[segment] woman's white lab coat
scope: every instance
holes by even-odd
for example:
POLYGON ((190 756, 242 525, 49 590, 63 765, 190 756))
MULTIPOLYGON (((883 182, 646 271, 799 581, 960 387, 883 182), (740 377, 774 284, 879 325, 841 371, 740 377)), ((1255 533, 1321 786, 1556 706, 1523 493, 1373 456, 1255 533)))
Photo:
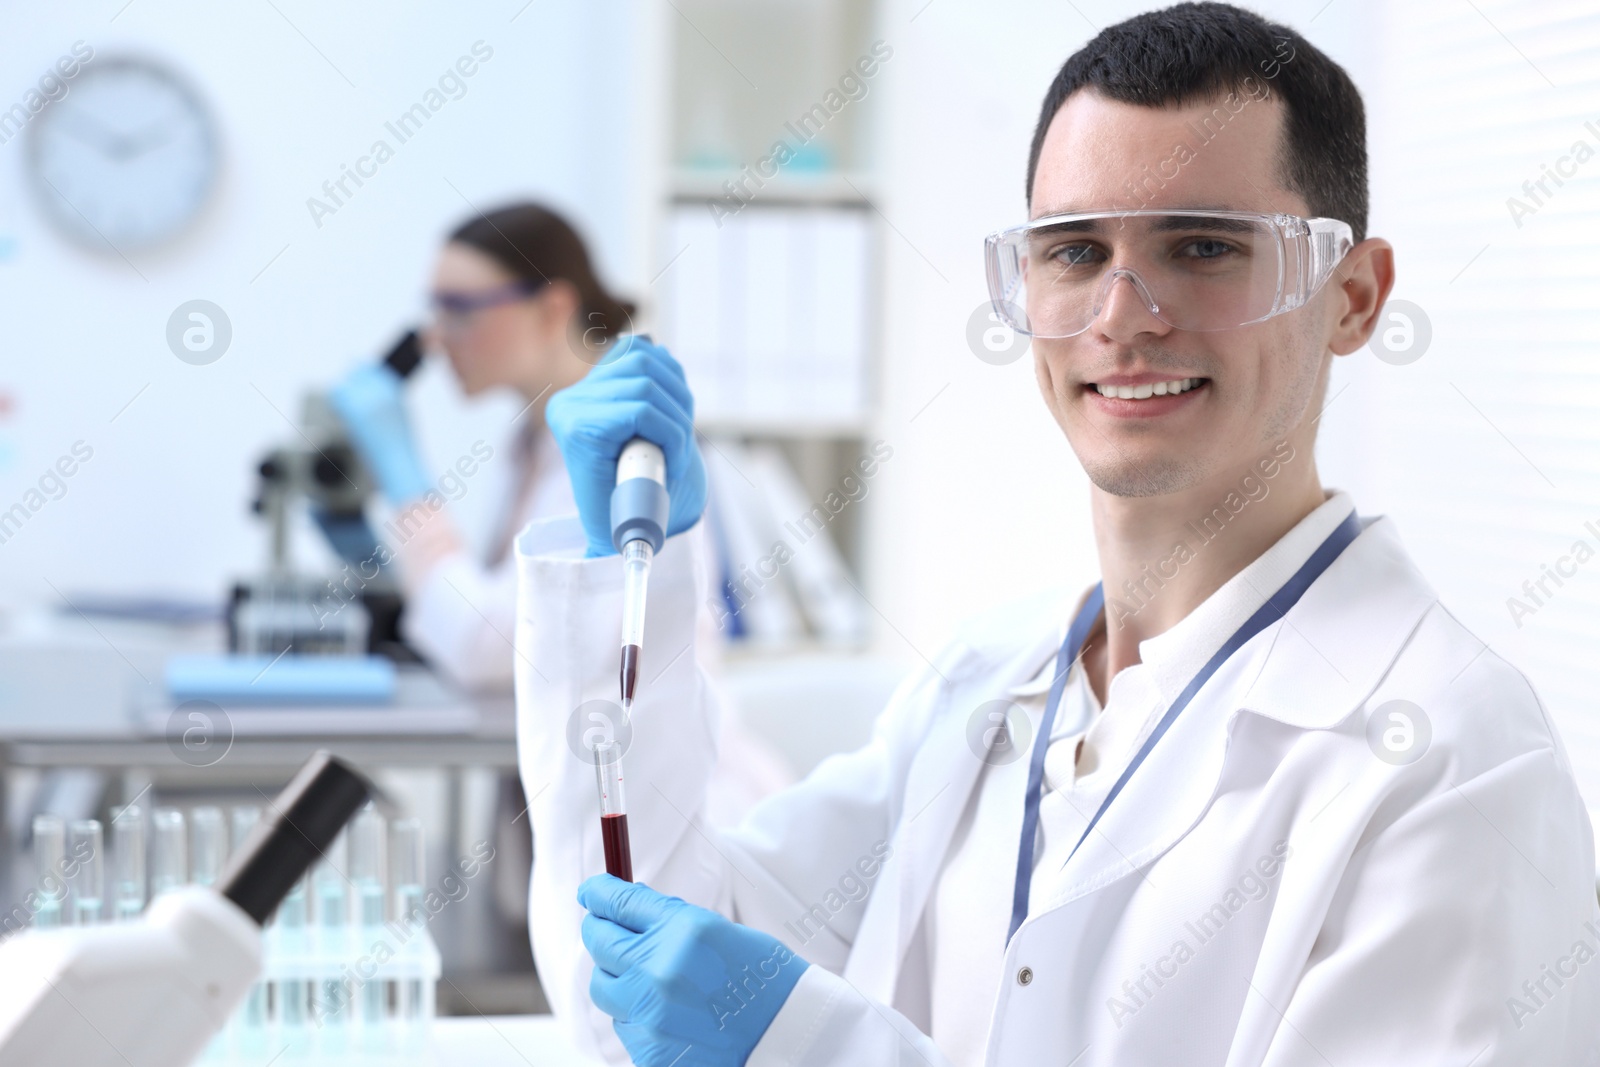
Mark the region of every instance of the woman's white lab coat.
MULTIPOLYGON (((420 575, 404 569, 407 603, 402 619, 405 638, 439 670, 465 689, 503 692, 512 685, 511 651, 506 644, 514 628, 516 585, 513 556, 506 541, 529 522, 554 516, 576 514, 576 505, 559 447, 546 427, 530 435, 521 430, 510 442, 502 444, 500 464, 511 466, 501 481, 507 494, 496 523, 487 563, 461 547, 430 560, 420 575)), ((450 522, 422 524, 421 538, 444 535, 459 544, 456 528, 450 522)), ((476 477, 490 479, 490 472, 476 477)))
MULTIPOLYGON (((1183 1064, 1235 1067, 1592 1064, 1600 1030, 1600 929, 1591 828, 1562 745, 1527 679, 1461 627, 1411 562, 1390 519, 1376 518, 1279 623, 1267 627, 1217 670, 1072 859, 1053 898, 1039 899, 1008 947, 1001 988, 972 990, 993 1005, 986 1063, 1008 1067, 1183 1064), (1392 699, 1423 708, 1433 735, 1420 759, 1402 766, 1377 758, 1368 739, 1369 717, 1392 699)), ((689 542, 699 528, 666 544, 652 574, 644 677, 626 762, 635 877, 777 936, 812 963, 750 1058, 750 1065, 939 1065, 948 1061, 918 1027, 928 977, 909 953, 929 891, 982 765, 967 743, 971 712, 1032 676, 1051 654, 1081 592, 1040 597, 976 625, 898 688, 863 749, 826 760, 805 781, 760 803, 735 830, 714 830, 701 815, 714 757, 718 699, 687 650, 698 593, 689 542)), ((517 687, 520 762, 537 844, 529 913, 534 953, 549 1000, 584 1048, 627 1062, 607 1018, 591 1005, 575 887, 603 867, 593 770, 569 745, 568 718, 584 701, 614 694, 621 576, 616 558, 585 560, 576 520, 535 523, 520 535, 517 687)))

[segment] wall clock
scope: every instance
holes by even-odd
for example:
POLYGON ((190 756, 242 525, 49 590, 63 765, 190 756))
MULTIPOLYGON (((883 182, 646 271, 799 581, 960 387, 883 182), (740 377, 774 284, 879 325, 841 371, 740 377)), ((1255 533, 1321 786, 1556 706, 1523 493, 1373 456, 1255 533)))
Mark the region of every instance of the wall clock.
POLYGON ((95 57, 70 84, 68 95, 50 103, 31 124, 27 165, 31 183, 52 224, 66 236, 88 247, 106 251, 146 247, 164 242, 184 230, 204 206, 217 183, 219 140, 208 108, 187 82, 156 61, 135 57, 95 57))

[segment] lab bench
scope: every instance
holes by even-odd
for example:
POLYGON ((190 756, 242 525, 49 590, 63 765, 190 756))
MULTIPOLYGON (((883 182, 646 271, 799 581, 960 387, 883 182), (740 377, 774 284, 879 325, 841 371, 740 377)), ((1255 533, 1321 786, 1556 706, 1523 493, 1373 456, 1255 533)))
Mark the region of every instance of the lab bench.
POLYGON ((442 1018, 435 1024, 433 1067, 528 1067, 531 1063, 543 1067, 592 1067, 603 1062, 583 1056, 573 1047, 562 1024, 551 1015, 521 1015, 514 1016, 442 1018))
MULTIPOLYGON (((515 716, 511 694, 476 695, 457 692, 421 666, 399 667, 393 701, 367 707, 229 707, 212 726, 212 750, 197 753, 180 742, 184 721, 159 684, 168 642, 143 643, 116 633, 106 642, 24 648, 0 642, 0 864, 0 888, 8 899, 19 899, 32 868, 24 849, 30 811, 63 808, 104 818, 115 805, 261 804, 276 793, 315 750, 327 749, 359 767, 425 822, 430 882, 484 839, 516 867, 528 861, 527 820, 506 825, 517 813, 506 796, 516 767, 515 716)), ((501 878, 523 886, 518 912, 526 908, 526 873, 500 872, 494 863, 483 883, 437 916, 434 930, 449 981, 440 983, 441 1013, 544 1011, 524 926, 506 915, 517 890, 495 884, 501 878)))

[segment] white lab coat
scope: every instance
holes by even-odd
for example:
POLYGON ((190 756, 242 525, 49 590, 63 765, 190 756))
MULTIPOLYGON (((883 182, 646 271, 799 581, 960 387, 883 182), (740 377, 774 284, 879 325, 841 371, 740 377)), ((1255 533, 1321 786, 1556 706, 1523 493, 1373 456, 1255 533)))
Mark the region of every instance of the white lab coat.
MULTIPOLYGON (((1038 899, 1005 953, 1001 988, 972 990, 994 1009, 985 1062, 1000 1067, 1180 1064, 1237 1067, 1594 1064, 1600 1022, 1600 929, 1591 828, 1561 742, 1527 679, 1460 626, 1409 559, 1390 519, 1376 518, 1279 623, 1268 626, 1221 667, 1146 761, 1068 866, 1054 899, 1038 899), (1420 760, 1398 767, 1376 757, 1366 738, 1371 712, 1394 698, 1423 707, 1434 736, 1420 760)), ((828 759, 802 782, 758 804, 738 828, 716 831, 701 816, 714 758, 718 699, 688 653, 663 666, 639 698, 626 762, 635 876, 645 883, 774 934, 811 963, 749 1060, 749 1065, 945 1065, 944 1054, 892 1005, 926 1002, 926 976, 905 953, 981 765, 968 745, 970 713, 1029 677, 1051 652, 1082 593, 1042 595, 976 624, 898 688, 864 748, 828 759), (831 916, 831 927, 806 939, 806 914, 831 916)), ((592 964, 580 942, 576 885, 603 868, 593 771, 568 748, 566 720, 582 702, 614 691, 621 574, 616 558, 584 560, 576 521, 535 523, 520 535, 517 687, 520 762, 537 844, 529 923, 544 990, 582 1048, 627 1062, 608 1020, 588 1000, 592 964)), ((697 586, 689 540, 700 528, 667 541, 652 575, 646 654, 662 664, 692 635, 697 586)))
MULTIPOLYGON (((514 546, 500 542, 507 550, 504 559, 485 565, 464 549, 448 553, 423 574, 409 580, 408 601, 401 621, 407 638, 435 668, 463 688, 485 694, 512 688, 514 651, 509 644, 515 625, 518 590, 514 546)), ((539 426, 529 456, 514 443, 501 446, 513 466, 507 496, 495 538, 508 540, 528 523, 559 516, 576 516, 577 508, 562 455, 549 427, 539 426)), ((721 722, 720 746, 728 754, 713 779, 710 813, 719 825, 734 821, 739 810, 793 781, 793 773, 771 746, 745 728, 739 716, 732 713, 721 722)), ((720 669, 722 640, 715 620, 726 612, 709 606, 699 613, 696 652, 703 667, 714 673, 720 669)), ((708 538, 697 541, 700 567, 708 571, 718 565, 715 549, 708 538)), ((454 526, 423 524, 420 536, 455 536, 454 526)), ((521 885, 510 891, 509 900, 520 898, 521 885)))
MULTIPOLYGON (((512 652, 507 643, 514 628, 516 579, 512 553, 485 563, 463 548, 445 555, 420 575, 407 574, 407 605, 401 621, 406 639, 439 670, 465 689, 503 692, 512 685, 512 652)), ((575 514, 577 509, 563 459, 549 429, 540 426, 529 455, 523 456, 519 439, 501 444, 499 463, 510 464, 509 476, 502 478, 507 495, 491 539, 504 548, 504 539, 536 519, 575 514)), ((424 524, 420 535, 458 537, 453 524, 424 524)), ((486 480, 493 475, 486 472, 477 476, 486 480)))

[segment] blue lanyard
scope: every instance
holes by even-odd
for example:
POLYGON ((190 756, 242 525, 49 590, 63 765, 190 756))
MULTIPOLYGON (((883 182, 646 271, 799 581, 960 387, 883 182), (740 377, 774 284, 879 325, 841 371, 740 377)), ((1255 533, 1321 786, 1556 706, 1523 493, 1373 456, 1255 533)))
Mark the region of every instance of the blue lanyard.
MULTIPOLYGON (((1112 787, 1069 854, 1068 861, 1086 839, 1137 768, 1208 679, 1237 650, 1268 625, 1283 617, 1317 578, 1359 534, 1363 527, 1354 509, 1292 577, 1225 642, 1175 700, 1112 787)), ((1055 673, 1031 757, 1013 900, 1013 907, 1007 944, 1027 916, 1045 756, 1055 716, 1072 667, 1087 636, 1104 605, 1103 586, 1098 582, 1072 623, 1055 660, 1055 673)))

